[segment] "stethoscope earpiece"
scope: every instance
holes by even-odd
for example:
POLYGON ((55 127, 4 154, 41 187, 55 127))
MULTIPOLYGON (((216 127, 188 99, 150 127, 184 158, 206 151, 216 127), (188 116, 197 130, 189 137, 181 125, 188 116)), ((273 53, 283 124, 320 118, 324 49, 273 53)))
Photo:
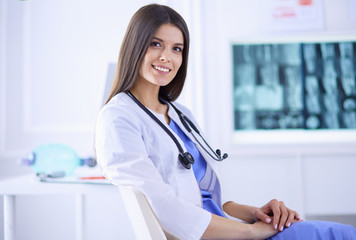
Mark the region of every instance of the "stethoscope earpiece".
POLYGON ((227 158, 228 156, 228 154, 226 153, 223 154, 223 156, 221 156, 221 151, 222 150, 218 149, 217 148, 216 153, 218 157, 219 158, 215 160, 220 161, 221 161, 227 158))

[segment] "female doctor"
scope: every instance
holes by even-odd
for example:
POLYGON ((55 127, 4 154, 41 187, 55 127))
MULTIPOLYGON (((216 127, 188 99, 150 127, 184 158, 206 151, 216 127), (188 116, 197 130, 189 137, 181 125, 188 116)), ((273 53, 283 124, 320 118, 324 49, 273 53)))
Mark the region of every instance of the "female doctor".
MULTIPOLYGON (((272 200, 262 207, 256 207, 241 205, 231 201, 223 203, 221 199, 221 187, 216 167, 219 161, 227 157, 218 151, 213 151, 201 135, 198 125, 188 108, 174 102, 182 91, 186 75, 189 46, 189 33, 185 22, 179 14, 167 6, 152 4, 140 8, 133 16, 128 26, 120 51, 115 79, 108 100, 98 115, 95 142, 97 159, 103 170, 106 177, 115 185, 133 185, 140 189, 147 199, 152 209, 165 231, 180 239, 264 239, 287 232, 286 228, 290 229, 302 222, 296 212, 286 207, 283 202, 272 200), (231 220, 227 215, 240 219, 243 221, 231 220)), ((285 239, 297 239, 286 235, 285 239)))

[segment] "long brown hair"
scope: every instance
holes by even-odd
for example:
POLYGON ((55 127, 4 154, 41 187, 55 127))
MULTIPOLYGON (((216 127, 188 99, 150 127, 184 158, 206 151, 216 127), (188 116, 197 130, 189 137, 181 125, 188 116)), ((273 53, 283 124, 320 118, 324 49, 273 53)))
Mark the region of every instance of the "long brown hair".
POLYGON ((186 76, 189 47, 189 32, 186 24, 184 20, 176 11, 169 7, 157 4, 150 4, 140 8, 132 17, 125 34, 120 50, 116 73, 110 93, 106 103, 115 95, 121 92, 127 92, 134 84, 138 77, 140 67, 149 45, 155 33, 160 26, 167 23, 175 25, 182 31, 184 39, 183 57, 181 66, 173 80, 167 85, 160 88, 159 97, 167 101, 173 101, 178 98, 183 88, 186 76))

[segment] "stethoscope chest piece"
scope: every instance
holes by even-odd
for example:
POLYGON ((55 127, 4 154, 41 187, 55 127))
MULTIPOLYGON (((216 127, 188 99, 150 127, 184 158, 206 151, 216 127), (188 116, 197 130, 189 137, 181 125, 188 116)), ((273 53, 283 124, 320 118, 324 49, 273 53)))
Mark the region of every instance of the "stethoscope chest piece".
POLYGON ((190 169, 191 168, 191 164, 194 164, 194 159, 192 155, 188 152, 183 152, 185 153, 180 153, 179 156, 180 163, 187 169, 190 169))

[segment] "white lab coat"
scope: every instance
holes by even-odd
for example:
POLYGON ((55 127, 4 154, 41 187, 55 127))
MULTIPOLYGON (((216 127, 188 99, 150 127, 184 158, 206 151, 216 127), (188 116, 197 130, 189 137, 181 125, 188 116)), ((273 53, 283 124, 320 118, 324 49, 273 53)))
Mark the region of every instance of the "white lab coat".
MULTIPOLYGON (((211 220, 211 214, 202 208, 202 200, 199 187, 195 178, 193 170, 184 168, 179 161, 178 156, 179 152, 177 147, 168 134, 125 93, 120 93, 112 98, 110 102, 103 107, 98 116, 96 129, 95 144, 97 159, 104 172, 105 176, 115 185, 135 185, 143 192, 162 226, 166 231, 180 239, 189 240, 196 240, 201 237, 211 220)), ((201 181, 200 185, 211 192, 215 201, 221 205, 220 192, 220 185, 216 173, 216 165, 218 163, 196 145, 208 163, 205 177, 201 181)), ((192 140, 195 141, 181 123, 177 114, 169 104, 168 114, 192 140)), ((197 125, 189 110, 180 104, 174 103, 177 107, 197 125)), ((153 112, 170 130, 164 119, 164 115, 153 112)), ((171 131, 180 143, 185 150, 184 144, 175 132, 171 131)), ((203 143, 198 135, 196 136, 203 143)))

